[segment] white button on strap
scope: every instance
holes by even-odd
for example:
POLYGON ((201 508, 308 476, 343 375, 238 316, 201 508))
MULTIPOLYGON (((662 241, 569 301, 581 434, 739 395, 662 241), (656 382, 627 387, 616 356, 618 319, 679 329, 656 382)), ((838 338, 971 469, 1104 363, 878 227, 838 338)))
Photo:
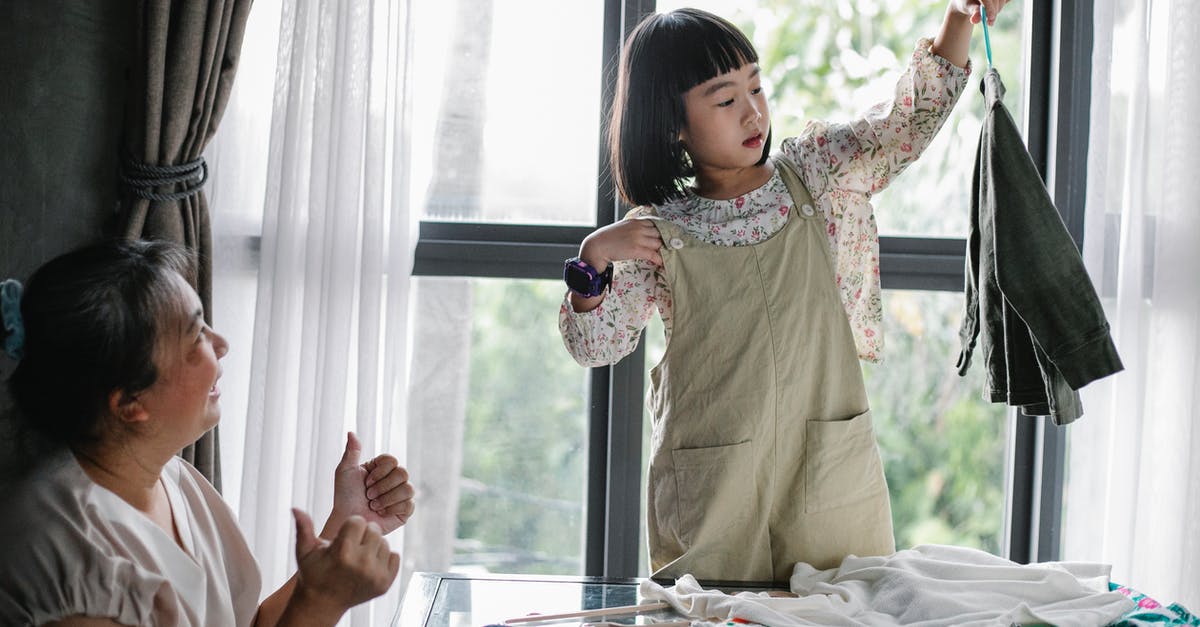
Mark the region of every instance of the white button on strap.
POLYGON ((670 247, 677 250, 682 248, 684 246, 684 242, 679 238, 672 238, 669 243, 670 247))
POLYGON ((802 213, 806 216, 810 217, 814 215, 815 211, 812 205, 808 204, 804 204, 801 209, 802 213))

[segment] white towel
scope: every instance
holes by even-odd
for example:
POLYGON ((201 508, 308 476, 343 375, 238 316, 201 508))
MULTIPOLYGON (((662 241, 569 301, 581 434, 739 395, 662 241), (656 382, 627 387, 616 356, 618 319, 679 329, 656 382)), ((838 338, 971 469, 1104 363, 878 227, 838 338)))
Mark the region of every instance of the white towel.
POLYGON ((1106 625, 1135 607, 1125 595, 1107 590, 1110 566, 1101 564, 1064 562, 1021 565, 979 550, 943 545, 923 545, 882 557, 846 557, 838 568, 820 571, 803 562, 795 565, 789 585, 796 598, 769 597, 766 593, 743 592, 735 595, 702 589, 691 575, 682 576, 671 589, 647 580, 641 584, 640 594, 648 600, 664 600, 692 619, 724 622, 734 617, 773 627, 800 625, 838 626, 843 625, 982 626, 1045 623, 1066 627, 1106 625))

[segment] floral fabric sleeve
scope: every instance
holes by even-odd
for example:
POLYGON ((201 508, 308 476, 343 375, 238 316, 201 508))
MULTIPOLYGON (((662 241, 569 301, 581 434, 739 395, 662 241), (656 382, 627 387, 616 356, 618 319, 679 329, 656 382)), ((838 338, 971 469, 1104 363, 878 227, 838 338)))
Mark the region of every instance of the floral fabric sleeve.
POLYGON ((919 40, 908 67, 897 83, 894 100, 872 108, 862 117, 849 123, 811 122, 800 137, 784 139, 780 149, 800 166, 802 178, 825 216, 836 281, 861 360, 879 362, 883 356, 882 313, 877 224, 869 200, 918 157, 942 126, 966 84, 971 68, 960 68, 930 51, 931 39, 919 40))
POLYGON ((947 118, 966 84, 972 67, 960 68, 930 51, 932 40, 925 38, 918 41, 907 69, 897 81, 893 100, 877 104, 860 117, 848 123, 836 124, 812 122, 801 136, 815 144, 826 185, 831 188, 870 195, 877 193, 886 187, 893 178, 914 162, 932 140, 947 118))
POLYGON ((560 305, 559 330, 568 351, 581 366, 595 367, 613 364, 634 351, 642 331, 654 313, 657 303, 667 297, 664 293, 665 287, 654 264, 639 260, 614 262, 613 281, 603 303, 589 312, 575 313, 571 305, 569 291, 560 305))

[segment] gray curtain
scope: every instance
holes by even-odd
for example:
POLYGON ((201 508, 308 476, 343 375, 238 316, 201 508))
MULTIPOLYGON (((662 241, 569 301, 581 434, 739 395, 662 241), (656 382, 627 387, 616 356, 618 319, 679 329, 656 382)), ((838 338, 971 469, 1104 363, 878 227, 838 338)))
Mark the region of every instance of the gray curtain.
MULTIPOLYGON (((173 241, 182 244, 195 255, 198 271, 192 282, 204 306, 206 318, 211 325, 211 234, 208 209, 202 186, 207 173, 200 155, 215 132, 230 94, 251 0, 138 0, 137 52, 133 65, 121 157, 123 186, 121 218, 124 237, 173 241)), ((220 490, 220 469, 217 431, 216 427, 180 453, 220 490)))

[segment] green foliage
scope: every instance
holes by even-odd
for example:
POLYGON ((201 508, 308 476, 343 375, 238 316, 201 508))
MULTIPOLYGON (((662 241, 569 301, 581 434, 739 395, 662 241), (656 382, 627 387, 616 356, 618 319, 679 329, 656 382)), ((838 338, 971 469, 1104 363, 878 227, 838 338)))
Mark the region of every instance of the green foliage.
POLYGON ((492 571, 549 574, 578 574, 581 570, 584 480, 586 469, 587 371, 578 367, 564 349, 557 328, 557 312, 563 289, 556 281, 475 280, 474 308, 468 403, 464 440, 463 483, 458 522, 457 563, 486 564, 492 571))
POLYGON ((1004 464, 1006 452, 1006 421, 1003 407, 983 401, 981 372, 978 365, 961 379, 953 369, 959 349, 957 337, 961 296, 949 293, 911 292, 888 292, 885 296, 885 363, 863 367, 880 447, 891 492, 897 547, 902 548, 924 543, 957 544, 999 553, 1004 512, 1004 464))
MULTIPOLYGON (((760 64, 767 81, 775 140, 800 135, 809 119, 849 120, 878 102, 890 99, 895 82, 908 62, 920 37, 934 38, 943 19, 945 3, 922 0, 883 1, 878 0, 759 0, 756 7, 738 8, 729 17, 750 36, 760 54, 760 64)), ((973 72, 951 116, 932 145, 909 170, 875 198, 880 231, 886 233, 964 237, 975 149, 984 110, 978 84, 986 65, 982 29, 977 27, 972 43, 973 72)), ((990 30, 994 62, 1007 87, 1006 104, 1015 119, 1021 120, 1024 96, 1022 2, 1009 3, 990 30)))

